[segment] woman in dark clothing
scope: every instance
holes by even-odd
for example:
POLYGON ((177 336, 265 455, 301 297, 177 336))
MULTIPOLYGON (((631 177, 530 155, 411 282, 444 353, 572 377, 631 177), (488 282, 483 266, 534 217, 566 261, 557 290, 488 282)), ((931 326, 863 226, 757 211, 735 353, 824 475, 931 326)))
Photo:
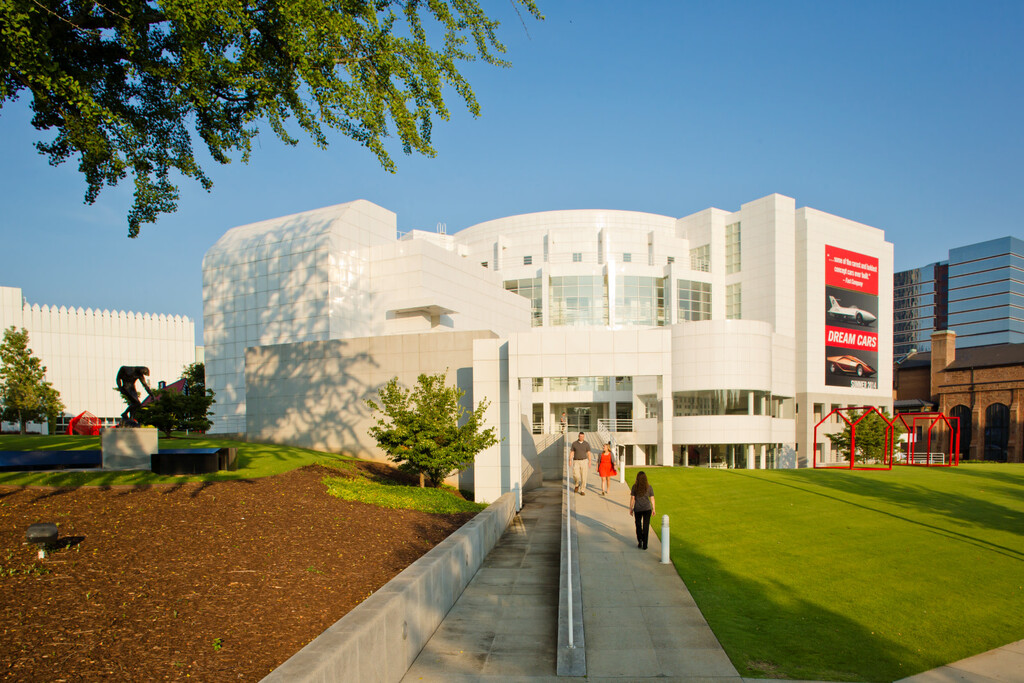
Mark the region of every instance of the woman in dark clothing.
POLYGON ((653 489, 648 482, 645 472, 640 471, 631 489, 629 512, 634 518, 638 543, 638 548, 647 549, 651 516, 655 513, 655 501, 653 489))

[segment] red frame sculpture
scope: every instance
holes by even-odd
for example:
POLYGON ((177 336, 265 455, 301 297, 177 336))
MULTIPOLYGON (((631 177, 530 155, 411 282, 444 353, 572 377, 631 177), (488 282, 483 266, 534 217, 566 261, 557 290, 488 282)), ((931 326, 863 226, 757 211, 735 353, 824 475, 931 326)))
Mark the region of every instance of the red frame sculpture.
POLYGON ((76 435, 98 436, 103 423, 96 416, 86 411, 71 419, 68 425, 67 435, 76 435))
POLYGON ((958 417, 950 417, 941 412, 910 412, 895 415, 907 429, 908 434, 907 447, 907 462, 894 464, 901 465, 936 467, 947 467, 959 465, 960 426, 958 417), (932 451, 932 433, 937 424, 945 424, 949 429, 949 459, 942 463, 932 463, 930 455, 932 451), (918 420, 923 421, 928 420, 927 443, 925 462, 915 462, 917 440, 916 435, 918 420), (912 419, 910 423, 906 422, 908 417, 912 419))
POLYGON ((857 407, 834 408, 815 425, 813 447, 813 469, 891 470, 893 465, 894 435, 893 421, 888 418, 874 406, 861 406, 857 407), (831 418, 835 413, 851 428, 850 460, 848 464, 818 464, 818 428, 831 418), (884 458, 885 464, 881 466, 870 466, 856 465, 855 453, 856 449, 856 426, 871 413, 878 415, 886 423, 886 436, 884 450, 884 458), (864 411, 855 421, 851 421, 845 414, 854 411, 864 411))

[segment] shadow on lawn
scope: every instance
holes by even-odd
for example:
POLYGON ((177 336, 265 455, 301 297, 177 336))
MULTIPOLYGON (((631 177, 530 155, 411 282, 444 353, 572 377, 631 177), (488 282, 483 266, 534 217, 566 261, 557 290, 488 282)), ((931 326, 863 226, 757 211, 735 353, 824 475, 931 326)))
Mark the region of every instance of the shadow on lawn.
POLYGON ((890 681, 944 664, 926 657, 845 615, 795 596, 791 586, 765 580, 755 581, 744 575, 731 572, 715 559, 702 554, 683 538, 672 537, 672 561, 712 629, 741 675, 811 680, 890 681))
MULTIPOLYGON (((789 483, 774 479, 755 478, 765 483, 793 488, 923 527, 937 534, 1024 561, 1024 553, 1018 548, 1009 547, 950 528, 936 525, 884 508, 889 505, 913 513, 922 511, 940 515, 981 528, 1024 535, 1024 512, 1011 509, 993 502, 949 492, 859 476, 842 476, 846 473, 829 473, 783 470, 778 473, 793 480, 789 483), (820 487, 879 501, 884 505, 878 507, 833 495, 816 489, 820 487)), ((755 477, 733 470, 738 476, 755 477)))
MULTIPOLYGON (((948 469, 948 475, 955 476, 975 477, 1006 485, 1024 488, 1024 469, 1018 470, 1016 474, 1000 470, 1003 464, 994 464, 989 466, 984 465, 976 466, 964 466, 948 469)), ((1014 490, 1013 495, 1024 495, 1014 490)))

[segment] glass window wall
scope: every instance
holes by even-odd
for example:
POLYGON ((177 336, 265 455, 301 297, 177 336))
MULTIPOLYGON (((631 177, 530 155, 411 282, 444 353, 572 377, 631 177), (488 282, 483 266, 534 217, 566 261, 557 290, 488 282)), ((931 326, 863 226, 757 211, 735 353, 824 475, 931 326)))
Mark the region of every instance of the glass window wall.
POLYGON ((725 243, 725 257, 726 273, 729 274, 739 272, 742 266, 741 261, 741 223, 737 222, 726 226, 725 243))
POLYGON ((742 315, 742 283, 728 284, 726 290, 726 319, 741 319, 742 315))
POLYGON ((679 279, 677 283, 678 321, 695 321, 711 319, 711 283, 679 279))
POLYGON ((543 316, 542 305, 542 286, 541 278, 527 278, 504 281, 505 289, 531 300, 531 325, 535 327, 542 325, 543 316))
POLYGON ((697 272, 710 272, 711 268, 710 257, 710 245, 706 244, 690 249, 690 269, 697 272))
POLYGON ((549 390, 554 391, 632 391, 633 386, 632 377, 626 376, 583 376, 581 377, 550 377, 549 382, 549 390))
POLYGON ((775 396, 766 391, 750 390, 704 390, 706 391, 673 392, 673 416, 678 417, 728 415, 769 415, 773 417, 791 416, 793 409, 793 399, 789 397, 775 396))
POLYGON ((549 299, 549 321, 552 326, 599 326, 608 324, 608 301, 606 281, 603 275, 593 276, 554 276, 550 278, 549 299))
POLYGON ((618 278, 616 284, 616 322, 622 324, 648 326, 665 326, 664 290, 665 278, 658 277, 626 275, 618 278))

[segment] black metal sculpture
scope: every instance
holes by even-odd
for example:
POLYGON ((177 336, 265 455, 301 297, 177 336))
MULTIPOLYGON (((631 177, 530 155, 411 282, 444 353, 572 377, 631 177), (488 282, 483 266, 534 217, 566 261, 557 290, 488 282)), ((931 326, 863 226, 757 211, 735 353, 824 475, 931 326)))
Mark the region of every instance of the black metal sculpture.
POLYGON ((116 381, 118 390, 128 403, 128 407, 121 415, 119 426, 139 426, 139 411, 142 407, 142 403, 135 385, 138 380, 151 398, 153 394, 145 378, 150 374, 148 367, 140 366, 122 366, 118 371, 116 381))

